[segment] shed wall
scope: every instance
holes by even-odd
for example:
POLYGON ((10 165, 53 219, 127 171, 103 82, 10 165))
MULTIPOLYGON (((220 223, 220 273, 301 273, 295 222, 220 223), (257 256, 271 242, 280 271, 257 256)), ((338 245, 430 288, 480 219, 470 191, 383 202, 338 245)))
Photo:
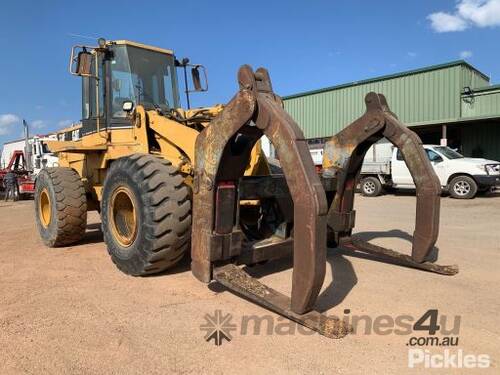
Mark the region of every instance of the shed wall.
POLYGON ((330 136, 341 130, 364 112, 364 97, 368 92, 373 91, 385 94, 392 109, 408 126, 452 122, 464 117, 476 116, 478 112, 485 113, 495 112, 500 114, 500 110, 492 109, 488 100, 500 100, 500 94, 495 98, 485 98, 481 97, 477 99, 476 109, 467 107, 460 96, 465 86, 474 89, 489 86, 489 78, 465 62, 459 61, 389 76, 372 79, 300 94, 293 95, 284 98, 285 108, 297 122, 304 132, 306 138, 321 138, 330 136), (482 109, 483 103, 488 110, 482 109))

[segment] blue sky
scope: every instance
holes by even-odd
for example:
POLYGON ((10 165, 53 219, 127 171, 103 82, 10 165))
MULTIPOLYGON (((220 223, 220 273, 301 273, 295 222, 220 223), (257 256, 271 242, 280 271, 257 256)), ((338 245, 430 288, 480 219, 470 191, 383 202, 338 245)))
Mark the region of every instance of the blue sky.
POLYGON ((24 118, 33 125, 33 132, 45 133, 80 119, 80 80, 67 72, 70 47, 77 43, 94 44, 92 40, 71 36, 76 34, 114 39, 128 39, 175 50, 177 57, 189 57, 192 62, 201 63, 208 68, 210 92, 195 95, 192 102, 196 106, 227 102, 236 91, 236 70, 244 63, 269 68, 276 93, 284 95, 460 59, 462 57, 492 78, 492 83, 500 83, 500 0, 347 1, 321 0, 259 1, 246 2, 232 1, 93 1, 4 1, 0 15, 0 89, 0 143, 19 137, 21 133, 20 119, 24 118))

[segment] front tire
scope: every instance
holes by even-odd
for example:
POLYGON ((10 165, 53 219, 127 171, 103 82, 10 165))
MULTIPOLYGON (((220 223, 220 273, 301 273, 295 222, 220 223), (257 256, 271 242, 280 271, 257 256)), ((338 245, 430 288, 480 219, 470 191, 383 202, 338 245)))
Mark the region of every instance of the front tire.
POLYGON ((370 197, 374 197, 380 195, 382 191, 382 185, 380 181, 375 177, 366 177, 361 180, 360 186, 362 195, 365 196, 370 197))
POLYGON ((451 197, 458 199, 470 199, 474 198, 478 190, 478 186, 474 179, 468 176, 457 176, 452 179, 449 185, 449 190, 451 197))
POLYGON ((189 248, 191 228, 191 193, 189 188, 184 182, 184 178, 169 161, 146 154, 137 154, 121 158, 113 162, 107 174, 104 184, 102 203, 102 223, 104 239, 113 262, 124 273, 136 276, 158 273, 174 266, 184 255, 189 248))
POLYGON ((34 201, 35 205, 37 228, 44 243, 50 247, 66 246, 75 243, 83 238, 86 230, 87 216, 87 207, 85 191, 81 178, 76 171, 70 168, 60 167, 54 168, 47 168, 41 171, 37 177, 36 184, 34 201))

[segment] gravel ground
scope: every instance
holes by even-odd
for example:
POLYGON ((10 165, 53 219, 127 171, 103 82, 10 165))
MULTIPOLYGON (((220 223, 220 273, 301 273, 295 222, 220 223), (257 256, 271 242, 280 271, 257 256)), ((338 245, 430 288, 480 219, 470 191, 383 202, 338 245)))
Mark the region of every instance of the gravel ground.
MULTIPOLYGON (((500 354, 500 295, 498 287, 500 263, 500 196, 489 196, 464 202, 443 197, 440 235, 437 245, 440 251, 440 264, 459 264, 460 273, 452 278, 340 254, 334 249, 329 250, 326 279, 317 306, 323 312, 344 317, 365 316, 359 325, 356 333, 339 340, 327 339, 291 324, 262 308, 240 298, 216 285, 207 286, 194 279, 189 270, 189 259, 164 275, 145 278, 133 278, 120 273, 109 259, 102 237, 98 214, 91 213, 86 237, 82 243, 67 248, 49 249, 43 246, 36 232, 31 201, 0 203, 0 374, 63 374, 209 373, 366 374, 497 374, 500 354), (425 369, 421 362, 409 369, 409 351, 418 348, 406 345, 412 336, 427 336, 424 331, 402 332, 381 325, 404 315, 416 320, 430 309, 438 309, 441 326, 458 327, 452 336, 460 338, 458 345, 448 349, 451 353, 488 354, 491 362, 488 369, 425 369), (233 339, 218 346, 204 340, 204 332, 200 330, 207 314, 213 315, 219 309, 223 316, 230 314, 236 329, 230 332, 233 339), (250 315, 271 320, 262 325, 260 334, 254 334, 253 328, 243 333, 243 320, 250 315), (363 324, 368 320, 377 321, 378 325, 363 324), (453 324, 458 316, 459 326, 453 324)), ((408 252, 411 247, 407 237, 412 233, 415 196, 390 194, 376 198, 357 197, 357 233, 375 243, 408 252)), ((289 293, 292 272, 288 260, 253 267, 250 271, 277 290, 289 293)), ((446 347, 419 346, 423 354, 443 354, 446 347)), ((443 338, 442 331, 435 336, 443 338)))

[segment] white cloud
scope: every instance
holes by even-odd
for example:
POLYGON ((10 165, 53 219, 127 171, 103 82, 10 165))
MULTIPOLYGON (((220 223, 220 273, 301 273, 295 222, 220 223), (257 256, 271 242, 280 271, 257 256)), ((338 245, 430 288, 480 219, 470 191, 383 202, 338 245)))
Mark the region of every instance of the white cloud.
POLYGON ((462 31, 466 29, 467 25, 466 21, 461 18, 457 16, 448 14, 443 12, 439 12, 431 14, 427 17, 431 22, 431 27, 437 32, 443 32, 462 31))
POLYGON ((456 6, 456 10, 452 13, 448 12, 438 12, 430 14, 427 18, 431 21, 431 27, 437 32, 445 32, 462 31, 470 27, 481 27, 479 28, 500 26, 500 0, 460 0, 456 6))
POLYGON ((462 51, 461 51, 459 55, 461 59, 464 59, 472 57, 473 54, 472 51, 466 50, 462 51))
POLYGON ((411 58, 415 58, 417 55, 417 53, 415 52, 407 52, 407 55, 411 58))
POLYGON ((46 121, 42 120, 36 120, 32 122, 29 124, 32 128, 37 129, 45 128, 47 124, 46 121))
POLYGON ((470 22, 477 27, 487 27, 500 26, 500 0, 462 0, 457 6, 459 15, 470 22))
POLYGON ((9 133, 10 133, 11 127, 13 125, 17 123, 21 122, 21 120, 17 115, 11 114, 3 114, 1 115, 0 116, 0 135, 5 135, 9 133))
POLYGON ((21 120, 17 115, 11 114, 4 114, 0 115, 0 126, 6 126, 11 125, 15 123, 20 122, 21 120))
POLYGON ((44 108, 44 106, 42 105, 36 105, 35 108, 36 110, 40 110, 44 108))

